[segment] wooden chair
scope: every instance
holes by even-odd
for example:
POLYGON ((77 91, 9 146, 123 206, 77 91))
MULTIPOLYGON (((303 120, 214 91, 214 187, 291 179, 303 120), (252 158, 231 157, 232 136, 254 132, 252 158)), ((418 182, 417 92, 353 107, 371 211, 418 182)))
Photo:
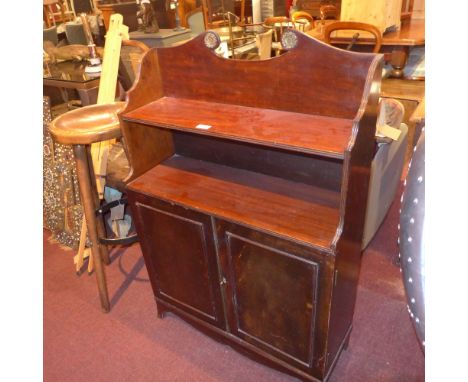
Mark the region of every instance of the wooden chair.
POLYGON ((272 43, 272 47, 275 51, 276 56, 280 55, 283 49, 281 43, 281 37, 285 29, 294 29, 294 24, 288 17, 282 16, 274 16, 276 17, 271 17, 264 19, 263 26, 268 29, 273 29, 272 43))
POLYGON ((293 13, 291 17, 291 21, 293 22, 296 29, 301 31, 304 32, 314 28, 315 26, 313 17, 307 12, 303 11, 297 11, 293 13))
POLYGON ((338 20, 338 9, 335 5, 328 4, 326 5, 321 6, 319 11, 320 13, 320 19, 323 20, 331 19, 338 20))
POLYGON ((59 17, 58 21, 63 22, 69 21, 74 19, 75 15, 73 11, 69 9, 68 1, 62 0, 43 0, 43 17, 46 24, 48 28, 56 24, 56 17, 59 17))
POLYGON ((265 32, 256 34, 255 37, 255 43, 259 53, 253 55, 250 59, 257 60, 263 60, 271 58, 272 40, 273 31, 274 30, 270 29, 265 32))
MULTIPOLYGON (((375 40, 375 44, 372 53, 379 53, 382 43, 382 35, 380 31, 374 26, 370 24, 355 22, 344 22, 338 21, 333 23, 325 25, 323 35, 325 43, 332 45, 340 43, 340 37, 332 38, 331 35, 333 32, 340 31, 364 31, 372 34, 375 40)), ((347 44, 346 50, 350 50, 359 38, 360 34, 357 32, 349 36, 352 37, 351 42, 346 42, 343 44, 347 44)))

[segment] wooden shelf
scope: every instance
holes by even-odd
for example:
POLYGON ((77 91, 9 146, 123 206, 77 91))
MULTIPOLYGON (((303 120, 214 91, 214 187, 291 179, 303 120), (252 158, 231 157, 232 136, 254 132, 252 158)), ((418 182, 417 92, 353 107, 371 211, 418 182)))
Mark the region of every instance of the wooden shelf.
POLYGON ((343 158, 346 149, 350 138, 353 124, 352 120, 267 109, 261 109, 249 107, 179 98, 163 97, 155 101, 127 113, 123 117, 126 121, 143 123, 147 125, 202 134, 302 152, 321 155, 334 158, 343 158), (195 127, 200 124, 212 127, 205 130, 195 127))
POLYGON ((181 156, 175 155, 133 181, 127 187, 131 190, 185 206, 212 215, 258 229, 324 248, 330 248, 339 222, 339 193, 288 180, 181 156))

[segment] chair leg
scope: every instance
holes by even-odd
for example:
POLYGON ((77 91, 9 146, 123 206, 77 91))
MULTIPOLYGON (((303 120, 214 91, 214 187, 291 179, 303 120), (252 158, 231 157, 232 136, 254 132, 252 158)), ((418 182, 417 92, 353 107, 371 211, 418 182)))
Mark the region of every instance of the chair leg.
MULTIPOLYGON (((87 154, 89 173, 90 177, 95 211, 100 207, 100 202, 96 186, 96 180, 93 168, 90 149, 89 145, 86 150, 87 154)), ((104 224, 103 216, 96 218, 96 220, 98 237, 103 238, 107 236, 104 224)), ((107 245, 99 243, 99 248, 101 255, 102 259, 106 265, 110 264, 110 258, 107 245)))
POLYGON ((98 228, 97 221, 95 214, 95 201, 93 193, 91 177, 89 170, 89 166, 87 150, 85 145, 75 145, 73 146, 77 170, 78 182, 79 182, 80 194, 89 235, 92 245, 91 249, 94 261, 99 294, 102 308, 104 312, 108 312, 110 309, 105 272, 103 263, 99 248, 98 228))

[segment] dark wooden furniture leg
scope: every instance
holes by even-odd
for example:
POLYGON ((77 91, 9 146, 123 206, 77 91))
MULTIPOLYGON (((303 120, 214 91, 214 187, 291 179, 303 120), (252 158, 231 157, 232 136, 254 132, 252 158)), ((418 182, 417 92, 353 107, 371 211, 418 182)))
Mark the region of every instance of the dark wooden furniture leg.
POLYGON ((89 171, 89 163, 86 145, 74 145, 73 147, 77 169, 77 173, 79 182, 80 194, 84 211, 88 232, 92 245, 91 249, 94 260, 98 285, 99 294, 102 308, 104 312, 109 312, 110 306, 108 295, 105 272, 101 255, 99 248, 98 227, 97 221, 95 215, 95 208, 93 186, 91 179, 91 175, 89 171))
POLYGON ((77 89, 78 94, 80 98, 82 105, 83 106, 87 106, 92 104, 96 104, 97 100, 98 92, 98 87, 94 88, 88 89, 77 89))
MULTIPOLYGON (((91 154, 91 146, 87 145, 87 150, 86 148, 87 155, 88 165, 91 184, 91 190, 93 198, 94 204, 94 212, 100 207, 100 201, 97 189, 96 183, 96 179, 92 163, 91 154)), ((108 237, 104 226, 104 222, 102 217, 97 218, 94 214, 95 218, 98 238, 103 238, 108 237)), ((110 259, 107 245, 101 244, 99 241, 99 250, 103 261, 106 265, 110 265, 110 259)))
POLYGON ((393 68, 391 73, 391 77, 396 78, 403 78, 404 75, 403 70, 406 64, 408 58, 409 52, 409 46, 394 46, 391 57, 391 64, 393 68))

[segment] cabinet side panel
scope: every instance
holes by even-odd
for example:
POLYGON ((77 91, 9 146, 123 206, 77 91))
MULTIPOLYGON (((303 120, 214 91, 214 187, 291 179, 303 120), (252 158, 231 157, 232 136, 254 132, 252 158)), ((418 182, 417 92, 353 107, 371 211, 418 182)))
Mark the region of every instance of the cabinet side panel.
POLYGON ((171 131, 153 127, 142 124, 129 122, 121 122, 125 124, 126 128, 131 129, 132 133, 124 138, 131 167, 131 171, 125 182, 127 183, 157 165, 162 161, 174 154, 174 145, 171 131))
POLYGON ((158 54, 156 49, 152 49, 143 56, 137 76, 132 88, 128 91, 126 99, 127 103, 125 108, 119 115, 121 128, 127 151, 126 153, 130 164, 130 173, 125 182, 128 182, 148 170, 173 153, 172 137, 170 132, 165 132, 147 126, 135 124, 127 122, 123 119, 123 115, 163 96, 163 90, 161 73, 158 58, 158 54))
POLYGON ((346 200, 344 209, 342 233, 336 247, 335 279, 333 291, 327 363, 328 371, 332 367, 350 329, 354 312, 359 274, 361 262, 362 244, 368 195, 371 163, 374 153, 376 123, 378 111, 378 100, 380 93, 381 76, 383 60, 379 57, 373 76, 369 78, 368 95, 363 114, 360 119, 354 144, 345 156, 343 192, 346 200))

